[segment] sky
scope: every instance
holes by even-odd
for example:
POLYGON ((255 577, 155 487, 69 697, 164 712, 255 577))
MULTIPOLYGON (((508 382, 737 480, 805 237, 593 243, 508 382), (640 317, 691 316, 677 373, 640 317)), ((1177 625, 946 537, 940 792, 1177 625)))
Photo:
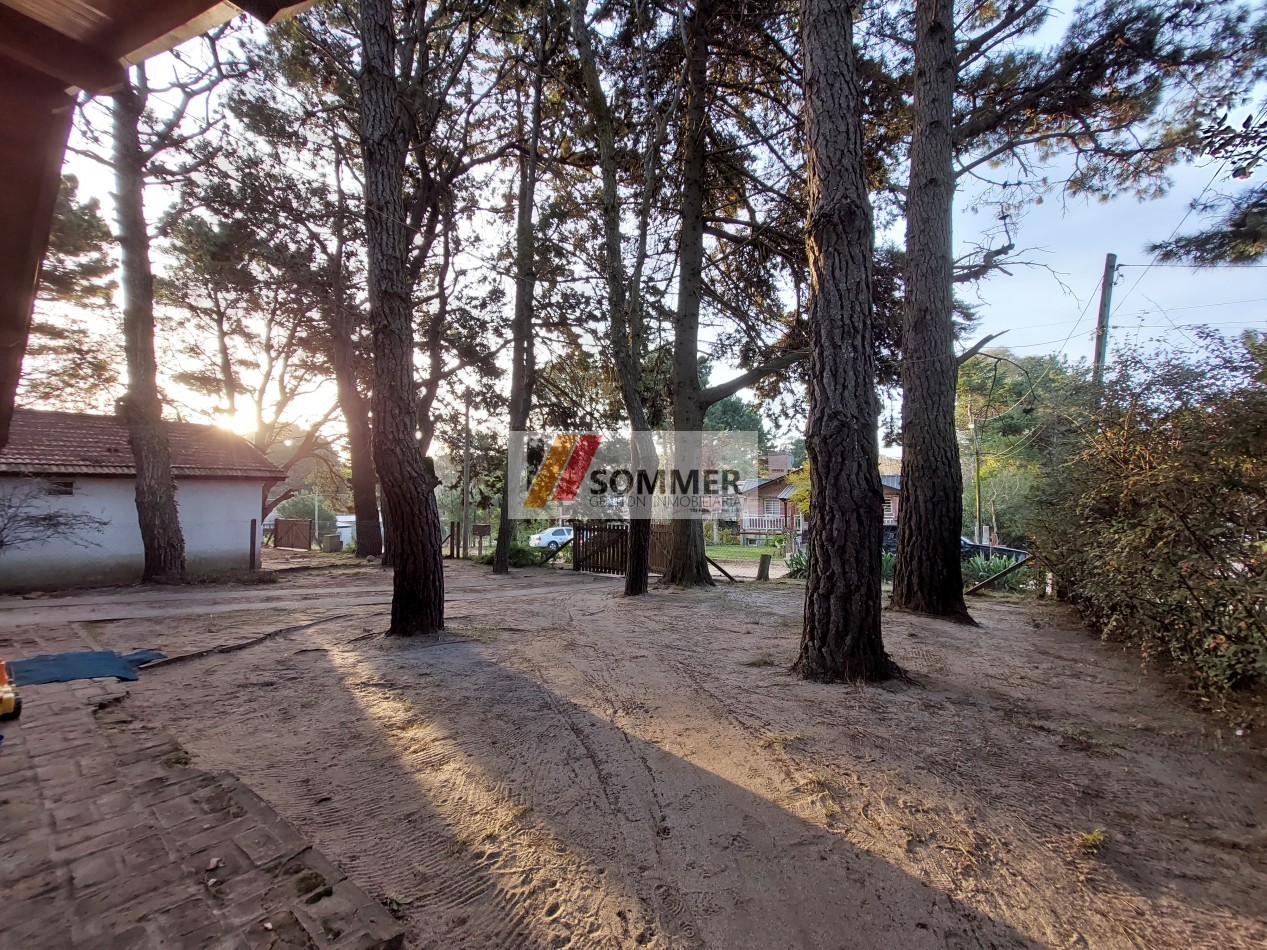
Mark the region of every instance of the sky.
MULTIPOLYGON (((1220 163, 1205 162, 1173 171, 1174 186, 1165 197, 1145 203, 1127 195, 1106 203, 1086 199, 1049 200, 1025 213, 1016 236, 1017 247, 1036 249, 1020 256, 1047 266, 1014 268, 1011 276, 999 273, 972 289, 960 289, 981 315, 979 334, 1007 331, 996 343, 1028 356, 1060 351, 1073 358, 1091 359, 1101 276, 1107 253, 1116 253, 1119 265, 1110 320, 1110 360, 1113 346, 1123 342, 1188 341, 1169 321, 1181 327, 1203 323, 1234 333, 1249 328, 1267 329, 1267 267, 1224 267, 1201 270, 1169 265, 1149 267, 1148 243, 1166 239, 1183 220, 1180 234, 1199 229, 1201 216, 1188 213, 1189 205, 1213 179, 1220 163)), ((955 221, 957 241, 972 237, 983 223, 961 203, 955 221)), ((1230 184, 1220 175, 1212 190, 1244 187, 1242 183, 1230 184)))
MULTIPOLYGON (((1173 184, 1166 197, 1143 203, 1130 194, 1105 203, 1092 199, 1049 196, 1043 204, 1027 207, 1013 235, 1021 257, 1035 265, 1012 267, 974 285, 961 285, 957 292, 976 308, 980 321, 974 337, 1006 331, 993 345, 1007 347, 1025 356, 1059 352, 1073 359, 1091 359, 1099 284, 1107 251, 1117 253, 1119 261, 1111 323, 1110 360, 1115 346, 1134 341, 1148 345, 1155 341, 1189 343, 1181 328, 1200 323, 1235 333, 1248 328, 1267 329, 1267 268, 1220 268, 1201 271, 1171 265, 1151 267, 1147 244, 1167 238, 1182 223, 1182 232, 1194 231, 1202 224, 1199 215, 1189 214, 1189 203, 1213 182, 1214 190, 1244 186, 1228 181, 1218 162, 1205 162, 1172 170, 1173 184)), ((69 154, 65 169, 81 177, 81 196, 96 195, 113 225, 112 178, 99 164, 69 154)), ((972 191, 964 190, 958 200, 954 234, 962 252, 992 223, 989 208, 972 214, 972 191)), ((162 193, 150 188, 147 197, 154 218, 164 202, 162 193)), ((738 370, 718 363, 712 378, 723 381, 738 370)), ((1048 29, 1055 35, 1061 25, 1057 16, 1048 29)))

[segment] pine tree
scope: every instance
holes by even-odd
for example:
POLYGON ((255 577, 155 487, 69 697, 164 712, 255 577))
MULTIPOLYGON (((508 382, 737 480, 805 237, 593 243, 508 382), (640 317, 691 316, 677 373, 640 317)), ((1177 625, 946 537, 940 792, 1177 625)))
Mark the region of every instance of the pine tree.
POLYGON ((862 122, 853 35, 856 7, 836 0, 802 0, 802 30, 809 211, 806 241, 810 272, 810 409, 806 439, 814 504, 809 512, 809 562, 802 641, 794 670, 805 678, 825 681, 882 680, 898 672, 884 650, 881 631, 882 490, 879 478, 871 274, 873 259, 872 213, 865 176, 862 122))

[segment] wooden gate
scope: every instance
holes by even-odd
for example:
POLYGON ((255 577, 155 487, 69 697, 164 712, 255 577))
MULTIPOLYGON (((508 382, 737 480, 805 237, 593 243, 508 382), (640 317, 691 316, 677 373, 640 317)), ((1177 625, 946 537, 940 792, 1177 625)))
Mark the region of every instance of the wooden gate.
POLYGON ((672 546, 672 523, 656 523, 652 525, 649 554, 649 573, 663 575, 667 572, 672 546))
MULTIPOLYGON (((628 543, 628 523, 623 521, 610 522, 573 522, 573 570, 624 576, 626 570, 628 543)), ((663 574, 667 568, 671 546, 672 524, 655 522, 652 526, 649 556, 650 573, 663 574)))
POLYGON ((624 575, 627 555, 628 525, 624 522, 573 522, 572 558, 574 571, 619 575, 624 575))
POLYGON ((305 550, 310 550, 312 542, 312 521, 308 519, 276 519, 274 530, 274 548, 283 548, 305 550))

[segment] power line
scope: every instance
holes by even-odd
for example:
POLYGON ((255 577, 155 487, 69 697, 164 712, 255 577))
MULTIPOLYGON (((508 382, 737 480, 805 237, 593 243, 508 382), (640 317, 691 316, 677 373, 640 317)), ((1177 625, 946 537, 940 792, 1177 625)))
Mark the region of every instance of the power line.
POLYGON ((1218 268, 1242 270, 1267 268, 1267 264, 1240 264, 1226 263, 1194 264, 1172 263, 1130 263, 1128 264, 1117 264, 1118 268, 1131 267, 1141 267, 1146 269, 1159 268, 1180 268, 1190 270, 1204 270, 1214 268, 1218 268))
MULTIPOLYGON (((1194 211, 1200 204, 1201 200, 1219 178, 1231 157, 1226 157, 1219 164, 1214 173, 1198 195, 1188 206, 1183 216, 1163 244, 1173 239, 1194 211)), ((1136 288, 1150 269, 1157 266, 1165 266, 1170 267, 1191 265, 1161 264, 1156 263, 1161 251, 1154 251, 1148 264, 1144 265, 1139 275, 1131 286, 1118 302, 1119 308, 1136 288)), ((1267 104, 1259 112, 1258 117, 1260 121, 1267 112, 1267 104)), ((1225 267, 1230 266, 1263 266, 1261 265, 1231 265, 1224 264, 1211 266, 1225 267)))
MULTIPOLYGON (((1197 309, 1203 309, 1254 303, 1267 302, 1267 297, 1236 300, 1166 308, 1171 311, 1177 311, 1197 309)), ((1138 315, 1150 314, 1150 310, 1140 311, 1138 315)))
MULTIPOLYGON (((1196 328, 1208 325, 1199 323, 1177 324, 1172 322, 1168 324, 1139 324, 1132 326, 1118 326, 1109 328, 1110 332, 1129 331, 1144 329, 1165 329, 1196 328)), ((1245 327, 1262 326, 1264 321, 1241 321, 1225 324, 1218 329, 1225 327, 1245 327)))
MULTIPOLYGON (((1229 159, 1224 159, 1219 165, 1205 186, 1194 201, 1190 203, 1182 218, 1162 244, 1172 240, 1192 214, 1194 209, 1220 176, 1229 159)), ((1150 269, 1155 266, 1160 252, 1155 250, 1149 263, 1145 265, 1134 282, 1118 302, 1119 309, 1139 284, 1150 269)))
MULTIPOLYGON (((1028 391, 1014 404, 994 417, 996 419, 1006 415, 1030 397, 1040 383, 1050 375, 1052 368, 1056 363, 1073 337, 1082 321, 1085 317, 1103 282, 1103 276, 1101 276, 1088 299, 1086 304, 1070 332, 1065 338, 1061 345, 1060 349, 1056 352, 1041 376, 1032 383, 1028 391)), ((1044 346, 1049 344, 1036 344, 1044 346)))

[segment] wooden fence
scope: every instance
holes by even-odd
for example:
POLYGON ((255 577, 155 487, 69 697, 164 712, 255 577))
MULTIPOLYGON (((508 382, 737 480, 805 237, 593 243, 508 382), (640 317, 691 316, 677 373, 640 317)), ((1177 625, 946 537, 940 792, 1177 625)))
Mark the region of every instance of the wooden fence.
MULTIPOLYGON (((622 575, 626 572, 628 541, 628 523, 623 521, 613 522, 573 522, 573 570, 604 574, 622 575)), ((671 547, 672 525, 664 523, 652 524, 649 558, 650 573, 663 574, 667 568, 671 547)))
POLYGON ((312 543, 313 522, 308 519, 276 519, 274 529, 273 548, 283 548, 305 550, 310 550, 312 543))

